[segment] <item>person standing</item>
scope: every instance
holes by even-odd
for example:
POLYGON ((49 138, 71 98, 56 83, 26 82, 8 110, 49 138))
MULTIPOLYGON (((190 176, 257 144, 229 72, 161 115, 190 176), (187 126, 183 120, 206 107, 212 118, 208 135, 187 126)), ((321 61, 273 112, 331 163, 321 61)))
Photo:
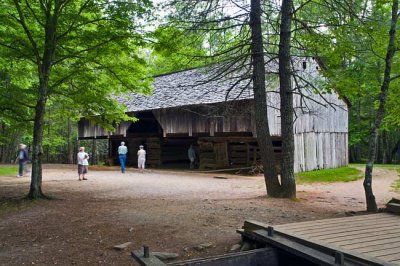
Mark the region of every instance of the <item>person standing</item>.
POLYGON ((190 145, 189 149, 188 150, 188 157, 190 161, 190 169, 194 169, 195 168, 196 152, 193 146, 194 145, 190 145))
POLYGON ((85 152, 85 148, 84 147, 80 147, 77 155, 78 169, 78 179, 79 181, 83 180, 87 180, 87 178, 85 176, 86 173, 87 175, 88 169, 89 162, 88 164, 89 155, 85 152))
POLYGON ((146 154, 146 150, 145 152, 144 147, 145 146, 141 145, 140 144, 139 149, 137 153, 138 159, 138 166, 139 170, 143 173, 143 172, 145 168, 146 154))
POLYGON ((121 142, 121 144, 118 148, 118 152, 120 164, 121 172, 125 174, 126 155, 128 153, 128 149, 125 145, 125 142, 121 142))
POLYGON ((17 156, 15 162, 19 161, 19 172, 17 177, 23 177, 24 173, 25 171, 26 173, 26 165, 29 160, 29 157, 27 149, 26 150, 27 146, 24 144, 19 144, 19 148, 17 156))

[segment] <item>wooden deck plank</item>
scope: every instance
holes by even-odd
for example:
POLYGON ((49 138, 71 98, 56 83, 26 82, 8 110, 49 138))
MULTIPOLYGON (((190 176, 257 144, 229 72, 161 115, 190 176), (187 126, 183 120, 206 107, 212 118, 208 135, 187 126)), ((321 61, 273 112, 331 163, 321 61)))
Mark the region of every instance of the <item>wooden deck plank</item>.
POLYGON ((347 239, 351 239, 355 237, 375 236, 387 233, 400 233, 400 224, 399 226, 395 226, 395 228, 384 228, 383 230, 375 231, 367 230, 363 230, 352 232, 348 232, 333 234, 318 236, 311 237, 320 240, 327 240, 332 239, 343 240, 347 238, 347 239))
MULTIPOLYGON (((370 265, 400 265, 400 216, 388 213, 381 213, 369 215, 336 218, 314 221, 302 222, 293 224, 279 225, 273 227, 276 234, 293 240, 318 250, 335 250, 358 258, 369 259, 373 263, 380 261, 381 263, 370 265)), ((256 224, 255 228, 268 228, 261 224, 256 224)))
POLYGON ((345 248, 353 249, 372 248, 376 246, 390 244, 390 245, 395 243, 399 242, 399 239, 388 237, 389 238, 382 239, 378 239, 372 242, 368 242, 362 241, 358 243, 342 244, 339 245, 345 248))
MULTIPOLYGON (((310 248, 316 250, 314 251, 322 252, 328 255, 332 256, 336 251, 345 254, 345 265, 354 265, 361 266, 359 265, 390 266, 394 266, 391 264, 389 264, 382 260, 347 250, 344 250, 338 247, 332 246, 327 246, 323 244, 325 243, 312 242, 304 240, 298 242, 298 238, 291 239, 280 233, 276 232, 273 236, 269 237, 267 234, 267 230, 265 229, 259 229, 252 231, 246 232, 246 230, 242 229, 242 234, 252 237, 249 238, 253 240, 258 239, 270 239, 274 239, 279 242, 279 239, 287 239, 292 242, 296 242, 303 246, 301 249, 304 253, 305 251, 304 247, 310 248)), ((308 254, 312 254, 314 252, 308 252, 308 254)))
POLYGON ((398 221, 398 219, 394 217, 389 218, 377 220, 372 223, 371 221, 350 221, 344 224, 335 224, 333 225, 329 224, 327 225, 323 224, 319 224, 309 225, 308 227, 298 228, 293 229, 289 227, 283 228, 279 226, 275 227, 276 230, 288 230, 295 233, 302 233, 325 232, 331 232, 343 229, 344 228, 352 229, 363 228, 374 228, 378 226, 392 225, 398 221))
POLYGON ((348 217, 328 219, 318 220, 314 221, 300 222, 299 224, 295 223, 286 224, 274 226, 276 227, 295 230, 299 230, 308 228, 312 228, 316 225, 325 226, 330 226, 341 225, 349 223, 361 224, 364 223, 378 222, 384 220, 396 220, 396 218, 389 214, 385 214, 376 214, 370 215, 374 217, 364 218, 368 216, 368 215, 348 217))
MULTIPOLYGON (((297 230, 295 231, 288 229, 285 230, 285 232, 289 232, 293 234, 295 234, 311 236, 316 235, 314 236, 321 235, 335 234, 338 232, 353 232, 363 230, 375 230, 378 228, 386 228, 391 227, 395 224, 394 221, 390 221, 390 222, 374 224, 365 225, 361 226, 352 225, 348 225, 333 227, 330 229, 318 228, 302 231, 297 230)), ((278 229, 274 229, 278 231, 284 231, 280 229, 278 229)))
POLYGON ((287 231, 294 234, 303 235, 310 237, 325 237, 336 236, 334 237, 340 236, 361 235, 359 234, 369 233, 372 231, 382 231, 382 232, 390 230, 391 231, 398 229, 400 232, 400 225, 393 226, 395 225, 392 224, 388 224, 390 225, 386 225, 378 227, 373 226, 366 228, 353 228, 355 229, 345 227, 341 229, 339 228, 335 231, 323 231, 308 233, 309 232, 302 233, 298 233, 292 232, 289 230, 287 231))
MULTIPOLYGON (((395 247, 393 248, 386 249, 380 250, 367 252, 369 256, 379 257, 384 256, 397 254, 398 256, 400 253, 400 247, 395 247)), ((400 259, 400 256, 399 257, 400 259)))
POLYGON ((350 234, 338 235, 340 234, 326 236, 314 237, 309 237, 306 235, 294 234, 290 234, 290 232, 287 232, 287 234, 294 236, 298 238, 302 238, 315 239, 315 240, 338 244, 339 243, 344 244, 357 243, 362 241, 365 242, 369 242, 386 238, 390 238, 394 235, 399 236, 400 232, 391 232, 390 230, 386 232, 384 231, 380 232, 374 231, 361 234, 350 234), (361 241, 357 241, 358 239, 362 239, 361 241))
POLYGON ((345 222, 362 221, 376 221, 382 219, 387 219, 387 218, 391 219, 393 215, 385 213, 381 213, 377 214, 363 215, 358 216, 344 217, 340 218, 326 219, 314 221, 308 221, 304 222, 294 223, 279 225, 273 226, 280 229, 285 229, 290 228, 292 229, 305 227, 310 226, 315 226, 319 224, 325 225, 342 224, 345 222))
POLYGON ((323 228, 327 229, 340 227, 341 226, 362 226, 372 224, 379 224, 386 223, 395 222, 399 220, 394 217, 381 217, 380 219, 368 220, 361 220, 363 221, 357 220, 353 220, 343 221, 340 223, 333 223, 335 224, 330 223, 324 224, 326 223, 320 223, 310 224, 306 226, 300 227, 286 227, 276 226, 277 228, 287 230, 298 231, 302 231, 313 230, 323 228))
POLYGON ((371 236, 356 238, 340 240, 341 241, 336 240, 332 241, 333 240, 325 240, 324 242, 328 243, 332 243, 336 245, 345 246, 353 244, 363 243, 367 242, 370 243, 385 239, 389 239, 398 238, 400 237, 400 234, 392 234, 388 235, 379 235, 371 236))
MULTIPOLYGON (((355 255, 356 256, 367 258, 376 258, 380 260, 385 261, 377 257, 371 256, 368 252, 366 253, 361 253, 356 249, 351 249, 347 247, 344 247, 340 245, 337 245, 337 243, 329 243, 311 238, 302 237, 298 238, 299 237, 294 236, 295 238, 300 239, 307 242, 316 244, 318 246, 324 246, 344 253, 351 254, 355 255)), ((400 235, 388 235, 390 236, 385 236, 383 237, 389 238, 394 237, 397 242, 399 238, 400 240, 400 235)), ((362 243, 366 240, 361 240, 362 243)), ((392 265, 396 265, 394 264, 389 264, 392 265)), ((356 240, 358 239, 353 239, 356 240)))
POLYGON ((378 256, 377 258, 379 258, 381 260, 387 261, 393 263, 393 261, 395 261, 400 260, 400 253, 396 253, 398 254, 394 254, 382 256, 378 256))

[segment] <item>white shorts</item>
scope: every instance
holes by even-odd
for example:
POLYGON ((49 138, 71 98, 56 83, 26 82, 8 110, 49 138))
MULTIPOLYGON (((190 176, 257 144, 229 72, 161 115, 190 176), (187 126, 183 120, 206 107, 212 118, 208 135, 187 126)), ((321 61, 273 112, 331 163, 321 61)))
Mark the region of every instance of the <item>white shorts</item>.
POLYGON ((144 169, 145 167, 145 161, 147 160, 143 159, 138 159, 138 168, 140 168, 144 169))

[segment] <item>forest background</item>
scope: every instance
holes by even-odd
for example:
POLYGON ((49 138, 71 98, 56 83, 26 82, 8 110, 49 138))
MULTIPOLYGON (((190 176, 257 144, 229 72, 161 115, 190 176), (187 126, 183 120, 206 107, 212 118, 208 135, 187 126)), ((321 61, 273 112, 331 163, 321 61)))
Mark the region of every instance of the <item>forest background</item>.
MULTIPOLYGON (((366 0, 353 2, 343 1, 294 1, 293 34, 292 50, 294 55, 314 57, 323 60, 324 67, 320 70, 327 79, 322 91, 336 90, 347 102, 349 107, 349 148, 350 162, 358 163, 367 161, 370 132, 379 104, 380 87, 383 77, 385 56, 390 20, 392 1, 372 1, 366 0)), ((244 33, 238 31, 233 22, 225 23, 223 29, 195 28, 183 19, 178 20, 173 15, 186 7, 178 1, 138 1, 132 1, 144 7, 136 9, 139 19, 136 25, 137 42, 134 48, 134 56, 139 59, 142 77, 150 78, 157 75, 221 62, 220 52, 235 46, 244 33)), ((34 87, 36 77, 24 74, 26 70, 18 64, 18 53, 14 62, 0 60, 0 163, 11 163, 15 158, 19 142, 32 145, 33 116, 29 85, 34 87), (16 86, 29 86, 21 90, 16 90, 16 86)), ((89 102, 92 110, 77 108, 60 93, 56 93, 46 104, 43 140, 43 163, 74 163, 77 147, 81 145, 86 146, 93 157, 93 164, 106 164, 109 143, 105 140, 89 141, 77 141, 77 123, 80 117, 100 111, 93 105, 100 103, 87 98, 81 100, 89 102)), ((383 163, 399 163, 400 157, 400 101, 400 88, 397 79, 399 71, 399 58, 396 54, 393 59, 392 78, 387 100, 386 113, 379 131, 376 162, 383 163)), ((279 41, 280 4, 272 1, 262 1, 264 13, 263 23, 266 54, 276 55, 279 41)), ((233 1, 222 1, 225 8, 218 11, 227 13, 214 18, 220 22, 225 18, 232 18, 249 12, 249 1, 233 1)), ((6 36, 7 24, 2 24, 0 34, 0 49, 6 50, 6 36)), ((115 84, 109 83, 109 89, 98 95, 89 94, 84 97, 100 97, 115 92, 115 84)), ((2 18, 6 13, 6 4, 1 4, 0 8, 2 18)), ((147 88, 139 92, 150 93, 147 88)), ((116 119, 110 116, 109 121, 116 119)), ((93 89, 88 84, 88 90, 93 89)))

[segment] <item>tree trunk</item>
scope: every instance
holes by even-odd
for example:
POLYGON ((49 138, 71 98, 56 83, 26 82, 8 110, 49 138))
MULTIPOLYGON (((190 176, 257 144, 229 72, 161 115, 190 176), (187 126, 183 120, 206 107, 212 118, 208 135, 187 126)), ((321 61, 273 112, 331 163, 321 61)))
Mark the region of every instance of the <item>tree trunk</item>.
POLYGON ((388 133, 385 129, 382 134, 382 163, 385 164, 390 164, 391 162, 391 152, 389 146, 389 138, 388 133))
POLYGON ((32 199, 43 198, 47 198, 42 192, 42 165, 43 145, 44 121, 46 101, 49 95, 48 87, 52 65, 54 59, 56 47, 56 32, 59 12, 61 5, 61 1, 55 1, 54 10, 52 15, 52 2, 48 2, 48 12, 46 13, 45 36, 45 42, 42 60, 38 64, 38 75, 39 79, 38 98, 35 110, 35 114, 33 134, 32 168, 32 173, 30 189, 27 198, 32 199))
POLYGON ((68 164, 72 164, 74 163, 73 158, 74 158, 73 155, 74 154, 73 149, 72 130, 72 124, 70 119, 68 119, 67 132, 67 162, 68 164))
MULTIPOLYGON (((35 109, 35 116, 33 133, 32 154, 31 160, 32 162, 32 166, 30 190, 26 198, 33 199, 44 198, 46 197, 42 192, 42 163, 43 147, 42 149, 43 137, 44 123, 45 107, 46 101, 44 96, 40 96, 35 109)), ((46 88, 41 88, 40 91, 46 91, 46 88)))
POLYGON ((92 146, 92 152, 91 156, 92 164, 96 165, 97 163, 98 165, 97 150, 97 140, 95 139, 93 139, 92 146))
POLYGON ((294 110, 293 105, 292 79, 291 66, 291 55, 290 51, 291 37, 291 25, 292 7, 293 3, 292 0, 283 0, 281 8, 280 40, 279 49, 279 68, 280 90, 280 101, 281 123, 282 145, 281 177, 282 189, 282 196, 290 198, 296 198, 296 184, 294 174, 294 144, 293 121, 293 114, 294 110))
POLYGON ((374 123, 371 130, 369 142, 368 155, 365 171, 364 187, 366 199, 367 211, 372 212, 377 212, 377 206, 374 194, 372 188, 372 174, 374 161, 376 154, 376 150, 378 134, 378 130, 384 117, 385 113, 385 107, 390 83, 391 79, 390 77, 391 73, 392 62, 396 49, 395 43, 396 35, 396 29, 398 17, 398 0, 393 0, 392 9, 392 14, 391 25, 389 33, 389 41, 385 61, 385 67, 384 78, 381 86, 381 90, 379 98, 379 107, 376 114, 374 123))
POLYGON ((398 163, 400 158, 400 140, 398 140, 395 145, 393 149, 392 148, 391 156, 394 161, 394 163, 398 163))
POLYGON ((350 163, 360 163, 361 159, 360 158, 360 152, 359 145, 353 145, 349 147, 350 161, 350 163))
MULTIPOLYGON (((6 148, 6 143, 3 143, 3 137, 0 140, 0 163, 5 163, 7 159, 6 158, 6 151, 5 146, 6 148)), ((5 136, 6 132, 6 127, 4 123, 0 123, 0 136, 4 136, 5 136)))
POLYGON ((264 54, 261 23, 261 4, 260 0, 251 0, 250 22, 251 34, 251 46, 253 70, 253 86, 255 106, 255 116, 258 144, 259 144, 262 161, 264 172, 264 176, 266 184, 267 194, 272 197, 280 197, 281 193, 281 190, 275 167, 275 158, 269 129, 267 111, 265 80, 265 75, 264 54))

